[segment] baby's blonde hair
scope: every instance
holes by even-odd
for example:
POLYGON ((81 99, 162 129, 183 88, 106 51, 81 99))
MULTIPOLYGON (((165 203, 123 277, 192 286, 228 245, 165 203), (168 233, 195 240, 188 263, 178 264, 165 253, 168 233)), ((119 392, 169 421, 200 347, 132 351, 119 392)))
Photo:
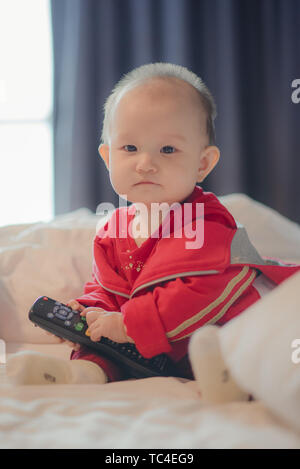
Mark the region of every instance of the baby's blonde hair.
POLYGON ((203 106, 206 112, 207 118, 207 133, 210 145, 215 145, 215 130, 214 121, 217 114, 215 102, 211 93, 201 78, 187 68, 176 64, 160 62, 143 65, 135 69, 124 75, 115 86, 109 96, 106 100, 104 106, 104 117, 101 138, 101 143, 105 144, 109 144, 109 127, 114 108, 120 97, 128 91, 136 86, 141 84, 153 78, 162 77, 173 77, 185 81, 194 87, 199 94, 203 106))

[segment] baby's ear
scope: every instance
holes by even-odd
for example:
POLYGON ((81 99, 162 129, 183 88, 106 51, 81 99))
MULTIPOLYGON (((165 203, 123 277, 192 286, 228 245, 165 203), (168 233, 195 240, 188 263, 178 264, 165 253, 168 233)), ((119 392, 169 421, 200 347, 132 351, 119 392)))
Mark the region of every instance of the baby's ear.
POLYGON ((108 170, 109 168, 109 145, 105 144, 101 144, 98 149, 99 154, 103 160, 108 170))
POLYGON ((219 148, 215 146, 209 145, 201 152, 200 159, 200 164, 198 172, 198 181, 196 182, 201 182, 204 180, 217 164, 219 160, 220 156, 220 152, 219 148))

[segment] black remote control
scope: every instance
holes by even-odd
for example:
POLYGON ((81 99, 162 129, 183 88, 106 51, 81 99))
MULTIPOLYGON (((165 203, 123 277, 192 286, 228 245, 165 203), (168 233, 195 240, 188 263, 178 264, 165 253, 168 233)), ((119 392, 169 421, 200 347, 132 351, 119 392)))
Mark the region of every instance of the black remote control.
POLYGON ((79 343, 88 347, 97 353, 122 364, 126 369, 130 376, 134 378, 141 378, 159 376, 177 376, 174 364, 166 354, 161 354, 149 359, 143 357, 133 343, 117 343, 103 337, 97 342, 92 341, 87 334, 88 327, 85 317, 81 316, 79 312, 72 309, 66 305, 50 298, 46 296, 41 296, 33 304, 29 312, 29 319, 36 325, 48 331, 57 336, 75 343, 79 343))

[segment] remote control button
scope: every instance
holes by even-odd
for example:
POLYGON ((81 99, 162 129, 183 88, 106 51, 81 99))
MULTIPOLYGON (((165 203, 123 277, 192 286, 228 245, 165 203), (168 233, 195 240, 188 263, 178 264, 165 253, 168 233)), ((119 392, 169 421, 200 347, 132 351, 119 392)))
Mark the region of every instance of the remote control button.
POLYGON ((90 337, 90 332, 88 328, 85 333, 86 336, 90 337))
POLYGON ((83 327, 84 329, 84 324, 81 322, 79 322, 75 324, 75 330, 80 331, 82 331, 83 327))
POLYGON ((64 323, 66 326, 70 326, 71 325, 71 321, 67 321, 69 320, 65 321, 64 323))
POLYGON ((56 309, 57 307, 53 309, 54 314, 55 312, 55 317, 62 320, 69 320, 73 317, 74 313, 68 309, 66 309, 60 308, 56 309))
POLYGON ((48 314, 47 312, 47 317, 51 319, 54 318, 54 314, 50 312, 48 314))

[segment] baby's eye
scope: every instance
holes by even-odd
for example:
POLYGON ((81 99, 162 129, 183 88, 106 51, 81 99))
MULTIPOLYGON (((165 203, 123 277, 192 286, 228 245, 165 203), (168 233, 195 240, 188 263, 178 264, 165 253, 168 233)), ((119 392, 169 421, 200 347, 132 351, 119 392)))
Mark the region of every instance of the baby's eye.
POLYGON ((166 153, 174 153, 175 149, 173 148, 175 147, 169 146, 164 146, 163 149, 167 149, 168 150, 164 152, 166 153), (173 149, 174 151, 172 151, 173 149))
MULTIPOLYGON (((125 145, 124 147, 126 150, 126 146, 127 148, 130 147, 132 148, 132 147, 136 149, 137 148, 133 145, 125 145)), ((132 152, 130 149, 127 151, 132 152)), ((135 151, 134 149, 133 151, 135 151)))
MULTIPOLYGON (((163 149, 164 151, 162 152, 167 153, 174 153, 175 149, 174 147, 170 146, 164 146, 163 149)), ((133 145, 126 145, 123 147, 126 151, 131 152, 136 151, 136 147, 133 145)))

